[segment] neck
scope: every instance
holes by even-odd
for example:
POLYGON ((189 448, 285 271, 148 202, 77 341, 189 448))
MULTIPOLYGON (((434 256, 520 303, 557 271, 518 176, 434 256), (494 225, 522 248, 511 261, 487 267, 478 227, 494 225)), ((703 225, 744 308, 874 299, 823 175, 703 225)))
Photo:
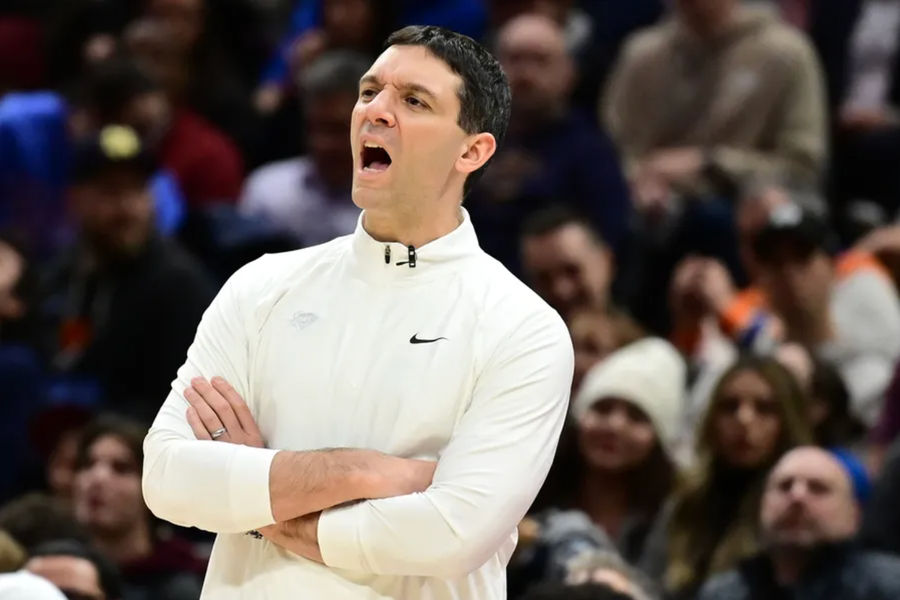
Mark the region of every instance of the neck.
POLYGON ((625 477, 621 475, 595 471, 589 473, 582 483, 579 504, 593 522, 603 528, 610 537, 617 538, 628 511, 628 487, 625 477))
POLYGON ((127 530, 123 530, 107 534, 106 532, 95 532, 93 540, 98 549, 116 563, 120 565, 135 561, 150 555, 152 551, 152 542, 149 525, 144 519, 139 524, 127 530))
POLYGON ((827 308, 823 311, 819 311, 813 314, 794 315, 792 318, 784 319, 787 329, 787 338, 808 347, 814 348, 831 340, 835 333, 827 308))
POLYGON ((448 209, 435 213, 426 214, 421 212, 405 215, 391 214, 375 211, 365 210, 363 220, 363 227, 370 236, 379 242, 395 242, 418 248, 453 231, 462 223, 463 217, 459 205, 452 205, 448 209))
POLYGON ((714 39, 726 31, 732 23, 737 13, 737 4, 731 0, 722 0, 714 4, 714 8, 710 8, 708 13, 704 15, 691 15, 686 13, 682 13, 682 18, 692 32, 699 37, 707 40, 714 39))
POLYGON ((776 582, 781 586, 786 587, 795 585, 803 575, 807 568, 810 562, 810 555, 809 551, 801 549, 779 549, 772 551, 771 557, 774 574, 776 582))

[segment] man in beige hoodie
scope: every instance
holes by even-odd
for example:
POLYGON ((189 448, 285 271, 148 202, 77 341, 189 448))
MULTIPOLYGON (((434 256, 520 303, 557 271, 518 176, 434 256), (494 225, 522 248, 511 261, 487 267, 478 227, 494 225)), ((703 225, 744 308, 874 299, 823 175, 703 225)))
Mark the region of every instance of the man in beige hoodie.
POLYGON ((826 157, 826 115, 821 69, 809 43, 802 34, 779 20, 775 13, 764 7, 745 6, 740 0, 674 0, 672 18, 637 34, 628 42, 613 74, 601 113, 626 162, 637 208, 646 214, 670 212, 673 197, 692 198, 728 195, 750 177, 776 177, 800 185, 816 185, 826 157))

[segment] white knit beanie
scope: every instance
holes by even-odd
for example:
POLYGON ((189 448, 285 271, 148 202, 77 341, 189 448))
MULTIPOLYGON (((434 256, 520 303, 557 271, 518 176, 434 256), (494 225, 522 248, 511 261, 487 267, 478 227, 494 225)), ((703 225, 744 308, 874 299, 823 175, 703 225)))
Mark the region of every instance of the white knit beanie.
POLYGON ((580 420, 598 400, 613 397, 628 401, 643 410, 649 418, 665 451, 671 455, 682 419, 686 379, 686 367, 683 358, 671 344, 660 338, 651 337, 638 340, 616 351, 589 371, 576 395, 572 408, 573 415, 580 420))

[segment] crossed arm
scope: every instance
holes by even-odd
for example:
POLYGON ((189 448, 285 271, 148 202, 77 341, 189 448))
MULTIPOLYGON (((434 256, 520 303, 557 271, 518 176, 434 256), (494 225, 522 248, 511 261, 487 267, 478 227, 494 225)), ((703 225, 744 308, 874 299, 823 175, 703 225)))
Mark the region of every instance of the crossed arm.
POLYGON ((501 341, 486 361, 465 411, 430 478, 431 466, 364 450, 284 452, 265 448, 252 420, 253 397, 248 395, 248 347, 258 331, 241 304, 230 301, 228 283, 203 318, 185 364, 145 443, 144 493, 148 505, 156 515, 176 523, 223 533, 242 533, 256 528, 276 543, 331 567, 375 574, 461 577, 482 565, 508 541, 535 496, 550 465, 566 412, 573 367, 572 347, 565 326, 555 314, 523 314, 521 322, 489 333, 501 341), (216 375, 227 381, 238 396, 248 400, 249 410, 235 403, 228 414, 219 398, 210 407, 229 432, 213 442, 204 437, 221 428, 216 422, 206 423, 192 388, 197 377, 209 379, 216 375), (242 443, 234 432, 247 434, 242 443), (186 414, 186 398, 193 409, 186 414))

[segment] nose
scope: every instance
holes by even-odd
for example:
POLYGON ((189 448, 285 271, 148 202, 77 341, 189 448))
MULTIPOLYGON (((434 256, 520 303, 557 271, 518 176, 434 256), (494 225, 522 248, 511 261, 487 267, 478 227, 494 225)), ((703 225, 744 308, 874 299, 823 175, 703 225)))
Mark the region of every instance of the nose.
POLYGON ((374 125, 378 125, 386 127, 394 127, 396 123, 393 106, 394 100, 391 92, 386 86, 373 98, 365 105, 364 112, 365 120, 374 125))
POLYGON ((607 418, 607 422, 609 429, 618 431, 624 427, 627 419, 625 410, 623 407, 617 406, 610 411, 607 418))
POLYGON ((576 296, 576 286, 572 278, 565 276, 558 276, 553 280, 552 287, 553 293, 555 297, 564 302, 569 302, 576 296))
POLYGON ((737 412, 737 419, 739 423, 745 426, 750 426, 755 420, 756 416, 756 412, 752 402, 743 401, 739 406, 737 412))

